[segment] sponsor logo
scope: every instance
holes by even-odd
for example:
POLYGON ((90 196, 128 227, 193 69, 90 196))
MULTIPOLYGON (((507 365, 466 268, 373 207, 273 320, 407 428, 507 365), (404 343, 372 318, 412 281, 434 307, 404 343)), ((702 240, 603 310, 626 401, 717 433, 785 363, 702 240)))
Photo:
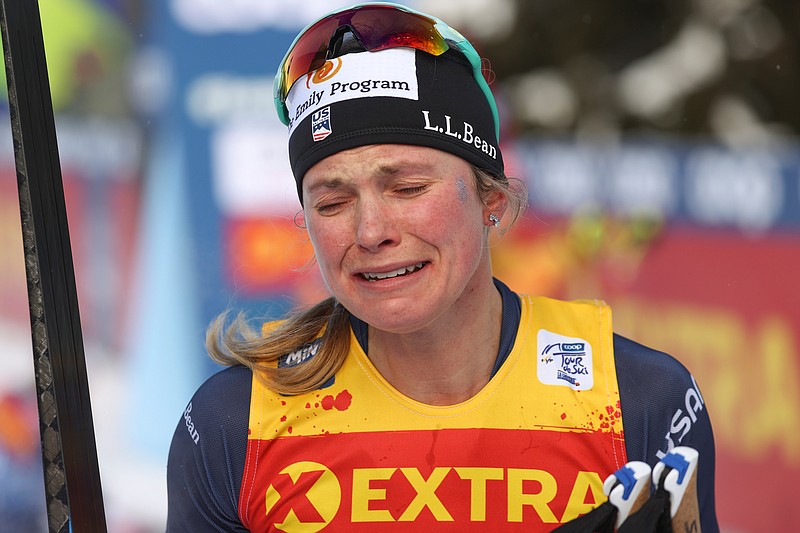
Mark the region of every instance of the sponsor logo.
POLYGON ((542 384, 567 386, 575 390, 587 390, 592 388, 593 381, 592 349, 590 344, 582 339, 567 337, 543 329, 538 332, 537 343, 539 358, 537 366, 537 375, 542 384))
POLYGON ((278 361, 278 367, 290 367, 298 365, 304 362, 315 355, 318 351, 321 344, 321 337, 311 342, 302 346, 301 348, 283 356, 278 361))
MULTIPOLYGON (((308 113, 305 113, 319 104, 322 99, 324 95, 324 91, 320 92, 312 90, 305 100, 298 105, 295 109, 295 120, 304 115, 308 113)), ((294 120, 291 121, 294 123, 294 120)))
POLYGON ((342 66, 342 62, 341 58, 335 58, 332 60, 327 60, 323 66, 312 73, 308 73, 306 81, 306 87, 310 90, 310 83, 318 84, 322 83, 334 77, 340 70, 342 66))
POLYGON ((660 460, 676 446, 680 445, 685 436, 687 435, 698 418, 697 413, 703 411, 704 407, 704 400, 693 377, 692 378, 692 386, 686 392, 684 396, 684 404, 683 408, 678 408, 673 415, 669 428, 665 436, 666 446, 666 450, 657 450, 656 455, 660 460))
POLYGON ((330 107, 326 107, 312 114, 312 137, 315 142, 323 140, 332 133, 332 129, 330 117, 330 107))
POLYGON ((195 444, 199 444, 199 434, 195 427, 190 414, 193 407, 191 401, 185 410, 183 415, 186 427, 189 433, 190 437, 194 442, 195 444))
POLYGON ((580 471, 561 483, 552 472, 540 469, 485 467, 437 467, 423 471, 414 467, 353 468, 349 488, 324 464, 305 461, 291 464, 274 476, 265 493, 266 509, 266 525, 284 531, 319 531, 327 527, 338 516, 337 522, 342 528, 344 523, 410 523, 431 518, 440 523, 464 522, 486 525, 491 515, 507 523, 537 522, 551 524, 567 522, 588 511, 604 500, 600 475, 591 471, 580 471), (490 502, 504 502, 498 508, 490 502), (343 501, 350 509, 341 509, 343 501))
POLYGON ((347 83, 333 82, 330 87, 331 96, 348 92, 370 93, 374 90, 382 89, 386 89, 402 91, 410 91, 410 86, 407 81, 395 80, 387 80, 365 79, 347 83))
POLYGON ((409 48, 396 48, 383 51, 381 56, 382 60, 378 65, 366 54, 349 54, 328 62, 322 68, 306 77, 305 82, 295 83, 291 89, 286 101, 290 122, 290 132, 307 117, 326 107, 337 102, 369 97, 391 97, 418 100, 415 51, 409 48))
POLYGON ((335 516, 340 506, 342 491, 337 477, 324 465, 313 462, 299 462, 288 466, 279 473, 274 482, 268 486, 265 497, 267 518, 281 504, 280 521, 274 523, 275 528, 282 531, 293 531, 316 532, 326 527, 335 516), (282 495, 291 493, 292 497, 289 502, 282 495))
POLYGON ((423 129, 458 139, 467 144, 479 150, 493 159, 497 159, 498 152, 497 148, 478 135, 474 133, 474 127, 468 122, 455 120, 450 116, 445 114, 438 120, 432 120, 430 111, 422 110, 424 124, 423 129))

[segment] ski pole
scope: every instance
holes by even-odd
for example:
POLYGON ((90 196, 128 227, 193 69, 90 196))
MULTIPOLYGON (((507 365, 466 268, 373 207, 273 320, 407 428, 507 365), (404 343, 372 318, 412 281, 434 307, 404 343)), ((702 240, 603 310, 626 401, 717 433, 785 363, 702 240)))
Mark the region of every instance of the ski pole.
POLYGON ((0 0, 0 27, 2 31, 12 133, 18 184, 31 326, 45 489, 49 530, 58 533, 83 533, 106 532, 106 527, 75 281, 52 104, 47 73, 40 16, 37 0, 0 0))

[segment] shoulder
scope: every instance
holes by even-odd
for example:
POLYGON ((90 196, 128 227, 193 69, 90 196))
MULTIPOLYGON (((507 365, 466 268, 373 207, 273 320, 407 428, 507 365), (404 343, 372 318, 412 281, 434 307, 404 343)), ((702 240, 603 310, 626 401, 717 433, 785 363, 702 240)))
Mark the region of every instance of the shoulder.
MULTIPOLYGON (((675 445, 689 443, 684 441, 693 429, 707 419, 704 399, 694 378, 683 364, 670 355, 635 342, 619 335, 614 335, 615 364, 620 393, 622 411, 627 441, 647 456, 634 458, 652 463, 675 445)), ((695 433, 704 433, 699 427, 695 433)))
POLYGON ((714 501, 715 451, 713 432, 707 408, 699 386, 687 368, 675 358, 668 354, 645 346, 618 335, 614 335, 615 364, 619 389, 626 448, 629 460, 645 461, 652 466, 675 446, 690 446, 700 453, 697 490, 703 531, 718 532, 714 501))
POLYGON ((212 375, 203 383, 199 386, 192 399, 192 403, 206 403, 213 404, 221 398, 232 399, 238 397, 242 398, 245 397, 249 398, 253 374, 249 368, 238 365, 226 368, 212 375))
POLYGON ((168 531, 196 530, 201 531, 212 525, 230 531, 239 531, 237 511, 238 497, 245 462, 252 376, 250 369, 239 365, 221 371, 211 376, 199 387, 179 419, 171 444, 167 468, 168 502, 168 531))
POLYGON ((679 361, 674 357, 666 353, 646 346, 619 335, 614 334, 614 349, 618 379, 625 380, 626 384, 635 388, 639 388, 645 383, 658 384, 662 389, 668 386, 677 384, 691 385, 693 380, 689 370, 679 361))
POLYGON ((206 453, 209 449, 206 444, 214 450, 213 443, 219 443, 221 438, 246 441, 252 380, 252 370, 242 366, 234 366, 213 374, 199 387, 188 403, 178 423, 172 443, 173 452, 192 452, 195 445, 200 445, 200 449, 195 451, 206 453))
POLYGON ((241 366, 234 366, 213 374, 199 387, 186 407, 183 415, 186 422, 190 417, 192 422, 197 428, 225 425, 247 424, 252 383, 252 372, 249 368, 241 366))
POLYGON ((640 460, 653 464, 676 445, 700 447, 713 446, 710 422, 703 397, 696 381, 687 368, 671 355, 647 347, 615 334, 614 339, 615 361, 626 442, 630 458, 640 460))

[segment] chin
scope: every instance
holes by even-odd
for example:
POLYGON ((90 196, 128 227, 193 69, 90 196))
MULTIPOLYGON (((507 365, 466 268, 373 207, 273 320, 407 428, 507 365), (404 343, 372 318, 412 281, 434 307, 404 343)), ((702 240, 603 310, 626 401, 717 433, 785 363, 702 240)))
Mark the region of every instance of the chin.
POLYGON ((369 306, 363 313, 353 313, 371 327, 388 333, 399 334, 405 334, 414 332, 419 330, 432 322, 433 318, 427 314, 423 317, 413 312, 419 310, 383 309, 378 306, 369 306))

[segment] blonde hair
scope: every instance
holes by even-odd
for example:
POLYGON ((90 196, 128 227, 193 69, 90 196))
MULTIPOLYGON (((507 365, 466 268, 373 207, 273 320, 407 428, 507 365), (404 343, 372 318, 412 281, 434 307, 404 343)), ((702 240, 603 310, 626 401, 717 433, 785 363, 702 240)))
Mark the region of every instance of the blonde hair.
MULTIPOLYGON (((250 368, 257 377, 271 390, 286 395, 297 395, 316 390, 333 376, 341 367, 350 349, 350 312, 332 296, 307 309, 296 310, 280 321, 272 323, 257 331, 252 328, 243 314, 239 313, 232 321, 228 321, 229 312, 222 313, 212 321, 206 332, 206 347, 210 357, 216 362, 224 366, 243 365, 250 368), (315 355, 296 365, 278 366, 278 362, 281 358, 315 342, 320 342, 315 355)), ((498 192, 506 197, 511 218, 506 228, 510 227, 522 215, 526 206, 527 194, 524 187, 513 187, 506 176, 495 177, 473 166, 478 195, 484 201, 493 193, 498 192)))

